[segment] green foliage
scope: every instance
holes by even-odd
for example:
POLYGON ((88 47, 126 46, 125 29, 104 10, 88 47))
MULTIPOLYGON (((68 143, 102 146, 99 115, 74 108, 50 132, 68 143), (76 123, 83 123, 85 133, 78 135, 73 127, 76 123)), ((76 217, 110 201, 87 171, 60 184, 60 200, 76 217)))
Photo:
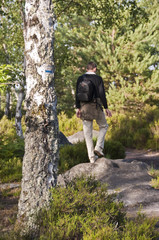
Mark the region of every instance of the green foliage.
POLYGON ((6 161, 2 161, 4 160, 0 159, 0 174, 1 182, 9 182, 20 181, 22 176, 22 160, 19 158, 13 158, 6 161))
POLYGON ((16 135, 16 133, 14 125, 14 119, 10 120, 9 120, 5 117, 3 117, 0 121, 1 128, 0 129, 0 177, 2 182, 11 182, 16 180, 17 181, 21 180, 22 172, 22 162, 24 151, 24 140, 20 138, 16 135))
POLYGON ((4 11, 1 16, 0 40, 0 53, 1 51, 0 60, 0 65, 3 64, 22 64, 23 62, 24 55, 23 50, 24 45, 23 34, 23 29, 21 13, 22 8, 22 3, 23 1, 18 2, 20 1, 15 0, 15 1, 4 0, 1 4, 1 8, 4 11))
POLYGON ((120 227, 124 222, 124 218, 125 214, 122 210, 122 204, 113 202, 114 197, 107 194, 105 186, 101 186, 100 183, 91 178, 87 179, 83 178, 81 179, 77 179, 68 184, 66 188, 58 187, 52 190, 52 200, 49 211, 43 211, 41 214, 39 219, 43 219, 40 222, 40 239, 60 239, 87 239, 87 235, 89 236, 90 232, 96 234, 101 227, 105 227, 106 229, 110 229, 112 234, 114 228, 117 223, 120 227))
POLYGON ((86 146, 85 142, 80 142, 73 145, 66 145, 60 148, 60 154, 58 166, 59 172, 60 173, 64 172, 68 170, 72 167, 78 164, 82 163, 89 162, 86 146))
POLYGON ((155 107, 151 108, 153 107, 149 108, 145 108, 144 107, 143 112, 136 114, 114 114, 109 123, 110 129, 109 129, 107 137, 108 139, 120 141, 125 147, 136 148, 140 149, 145 148, 151 148, 155 150, 159 149, 159 139, 158 135, 159 123, 158 121, 159 117, 159 113, 158 108, 155 107))
POLYGON ((125 239, 128 240, 147 240, 158 239, 158 235, 157 231, 156 233, 154 228, 155 224, 155 220, 153 219, 149 219, 144 216, 144 215, 139 213, 137 218, 134 219, 134 221, 127 221, 124 227, 125 227, 123 232, 122 234, 122 238, 120 239, 125 240, 125 239))
POLYGON ((19 82, 19 85, 21 81, 24 77, 23 74, 22 69, 18 69, 18 66, 15 67, 15 66, 7 64, 5 64, 0 66, 0 88, 1 88, 5 89, 4 88, 8 87, 9 84, 14 84, 12 83, 18 84, 19 82))
POLYGON ((24 153, 24 140, 20 138, 16 135, 16 132, 14 124, 14 119, 10 120, 7 119, 5 115, 0 121, 1 128, 0 129, 0 134, 1 138, 0 147, 1 149, 0 154, 0 158, 5 159, 3 160, 8 159, 16 157, 17 158, 22 158, 24 153))
MULTIPOLYGON (((154 150, 159 149, 159 111, 157 107, 153 106, 146 105, 140 112, 135 113, 130 111, 129 113, 116 113, 114 112, 112 117, 107 119, 109 126, 108 131, 106 135, 106 139, 110 141, 116 141, 120 142, 123 146, 131 148, 139 148, 137 149, 146 148, 150 148, 154 150)), ((66 116, 67 115, 63 113, 59 115, 59 127, 62 132, 67 136, 71 135, 77 132, 82 130, 82 121, 74 115, 71 119, 66 116)), ((98 130, 98 125, 94 122, 94 129, 98 130)), ((113 157, 112 153, 110 157, 113 157)))
POLYGON ((156 122, 150 124, 151 138, 149 139, 147 144, 149 148, 155 149, 159 149, 159 119, 158 121, 154 121, 156 122))
POLYGON ((55 33, 55 62, 56 68, 55 79, 59 101, 58 110, 67 112, 70 116, 70 110, 73 110, 75 99, 75 88, 77 77, 85 72, 85 67, 89 60, 97 62, 98 68, 98 73, 103 77, 107 94, 108 92, 109 107, 114 110, 140 111, 145 104, 154 105, 159 105, 158 78, 158 3, 156 0, 150 3, 144 1, 121 1, 120 3, 115 1, 87 1, 83 3, 80 1, 67 1, 64 3, 61 1, 55 1, 55 13, 59 16, 55 33), (89 3, 89 12, 87 6, 89 3))
POLYGON ((155 177, 157 178, 151 180, 151 184, 155 189, 159 189, 159 176, 155 177))
POLYGON ((152 186, 153 187, 156 189, 159 189, 159 170, 158 169, 154 169, 152 166, 151 169, 150 168, 149 173, 153 178, 150 183, 152 186))
POLYGON ((59 127, 60 131, 64 133, 65 136, 69 136, 77 132, 78 131, 82 131, 82 122, 78 117, 77 119, 76 115, 72 116, 72 118, 68 118, 66 114, 63 112, 61 112, 58 116, 59 123, 59 127))
MULTIPOLYGON (((89 162, 87 150, 85 142, 79 142, 73 145, 66 145, 60 148, 60 156, 58 168, 60 173, 64 172, 68 170, 72 167, 78 164, 82 163, 89 162)), ((104 147, 104 151, 105 156, 111 159, 120 159, 125 157, 125 150, 121 143, 116 141, 105 141, 104 147)), ((95 141, 94 144, 95 146, 95 141)))
POLYGON ((5 99, 1 97, 2 95, 5 96, 5 90, 11 94, 12 104, 10 110, 14 111, 13 115, 10 116, 15 116, 15 102, 16 96, 15 92, 21 85, 23 88, 24 75, 22 70, 24 65, 23 66, 24 60, 24 49, 23 30, 22 17, 24 0, 21 1, 17 0, 12 1, 8 0, 3 0, 5 1, 1 1, 0 8, 1 11, 0 36, 0 87, 1 109, 4 109, 4 105, 6 104, 5 99), (16 88, 14 87, 17 83, 16 88))
POLYGON ((53 2, 55 7, 55 13, 57 17, 58 21, 59 20, 59 16, 63 16, 64 13, 67 17, 68 16, 71 20, 74 15, 81 16, 87 16, 87 18, 91 22, 92 22, 97 26, 101 26, 105 29, 114 26, 119 26, 121 22, 125 21, 123 25, 128 28, 129 25, 129 29, 134 29, 140 22, 142 17, 143 20, 147 20, 147 15, 145 11, 140 7, 139 7, 135 1, 127 1, 123 0, 119 2, 120 1, 111 1, 113 0, 101 1, 93 0, 91 1, 87 0, 83 2, 79 0, 73 1, 66 0, 64 3, 62 0, 57 0, 59 1, 54 0, 53 2))
MULTIPOLYGON (((159 113, 158 108, 154 107, 150 107, 146 106, 141 114, 134 115, 120 114, 113 114, 112 118, 107 119, 109 126, 108 131, 106 135, 106 139, 104 149, 104 153, 107 158, 114 159, 125 158, 125 151, 124 147, 137 148, 150 148, 155 150, 159 149, 159 113)), ((14 125, 14 119, 9 120, 4 117, 0 121, 1 128, 0 129, 0 173, 1 181, 12 181, 21 179, 21 168, 24 151, 24 142, 21 138, 17 137, 14 125)), ((67 145, 60 148, 59 172, 63 172, 80 163, 89 162, 85 143, 81 142, 71 146, 67 145)), ((71 135, 77 132, 82 130, 82 121, 74 115, 71 119, 66 116, 67 115, 63 113, 59 115, 59 123, 60 129, 66 136, 71 135)), ((24 117, 22 120, 23 131, 24 129, 24 117)), ((94 122, 94 127, 98 130, 97 126, 94 122)))
POLYGON ((119 142, 117 141, 113 141, 113 140, 111 141, 105 141, 104 146, 104 151, 103 151, 105 156, 110 158, 111 159, 121 159, 125 158, 125 149, 123 145, 119 142))
MULTIPOLYGON (((33 238, 36 240, 52 240, 56 239, 61 240, 75 239, 88 240, 94 240, 98 239, 109 240, 153 240, 158 240, 159 234, 155 229, 156 220, 147 218, 143 215, 139 213, 137 217, 133 218, 133 220, 128 219, 124 210, 124 206, 121 202, 117 202, 115 195, 108 194, 106 185, 102 184, 91 177, 86 178, 85 176, 73 180, 64 188, 59 186, 51 189, 52 201, 51 199, 49 208, 41 210, 37 217, 37 223, 39 226, 39 236, 33 238)), ((1 234, 0 240, 25 240, 34 239, 30 236, 22 236, 18 233, 11 231, 12 232, 1 234)), ((7 192, 3 194, 9 194, 7 192)))
POLYGON ((150 170, 149 169, 149 173, 152 177, 156 178, 159 177, 159 170, 158 169, 154 169, 152 166, 150 170))
POLYGON ((58 187, 52 189, 52 200, 50 204, 50 208, 47 210, 43 210, 38 217, 39 225, 39 240, 51 240, 56 239, 60 240, 71 239, 96 240, 94 239, 113 240, 125 240, 123 239, 134 240, 139 239, 148 240, 157 239, 158 234, 155 230, 155 225, 156 221, 145 218, 144 216, 140 214, 132 221, 127 219, 123 210, 123 203, 115 201, 115 195, 108 195, 106 186, 101 184, 92 178, 83 178, 78 178, 67 184, 66 188, 58 187))
POLYGON ((2 190, 2 196, 5 197, 19 197, 20 195, 21 189, 18 188, 12 189, 9 188, 7 189, 2 190))

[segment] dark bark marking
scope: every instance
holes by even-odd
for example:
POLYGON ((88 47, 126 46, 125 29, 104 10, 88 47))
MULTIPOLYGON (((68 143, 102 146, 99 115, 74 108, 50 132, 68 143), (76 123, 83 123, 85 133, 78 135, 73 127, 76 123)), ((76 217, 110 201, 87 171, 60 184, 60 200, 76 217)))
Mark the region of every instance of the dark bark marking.
POLYGON ((27 26, 31 27, 39 24, 39 20, 36 14, 34 15, 33 15, 32 19, 29 20, 29 25, 27 26))
POLYGON ((37 43, 39 41, 36 34, 35 33, 32 37, 33 40, 37 43))

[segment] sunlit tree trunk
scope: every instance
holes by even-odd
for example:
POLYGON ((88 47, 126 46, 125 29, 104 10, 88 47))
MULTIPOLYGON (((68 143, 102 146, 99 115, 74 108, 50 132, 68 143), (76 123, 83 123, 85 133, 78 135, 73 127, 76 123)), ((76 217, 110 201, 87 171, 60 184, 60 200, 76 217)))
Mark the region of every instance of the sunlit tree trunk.
POLYGON ((22 117, 22 104, 24 97, 24 87, 20 86, 20 90, 19 88, 18 93, 17 100, 16 109, 15 122, 16 132, 19 137, 23 138, 23 134, 21 121, 22 117))
POLYGON ((6 94, 6 99, 5 106, 5 110, 4 114, 8 117, 9 117, 10 105, 10 92, 8 88, 7 87, 6 94))
POLYGON ((23 161, 23 169, 22 188, 18 208, 18 218, 17 222, 20 227, 22 224, 21 230, 31 234, 32 230, 36 229, 35 215, 40 209, 48 204, 50 197, 49 187, 56 186, 58 153, 58 136, 59 134, 56 107, 57 102, 54 85, 54 69, 53 50, 54 18, 52 2, 51 0, 26 0, 25 7, 24 37, 25 43, 26 75, 26 97, 25 102, 27 110, 26 117, 25 147, 25 153, 23 161))

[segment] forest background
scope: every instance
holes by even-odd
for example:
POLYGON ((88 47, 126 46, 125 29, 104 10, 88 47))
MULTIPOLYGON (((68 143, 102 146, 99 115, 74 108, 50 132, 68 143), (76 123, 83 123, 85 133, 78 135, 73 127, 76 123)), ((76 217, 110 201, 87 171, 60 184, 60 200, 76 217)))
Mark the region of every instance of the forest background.
MULTIPOLYGON (((55 83, 58 100, 57 106, 60 130, 67 136, 74 134, 82 129, 82 122, 75 115, 75 90, 77 77, 85 72, 85 66, 90 60, 96 62, 98 66, 98 74, 103 77, 109 109, 114 113, 112 118, 108 119, 109 129, 106 137, 107 141, 111 141, 111 149, 115 145, 133 148, 158 150, 159 146, 159 76, 158 72, 159 54, 159 35, 158 37, 159 24, 158 17, 159 13, 158 0, 153 0, 130 1, 118 0, 100 1, 96 0, 88 1, 83 1, 75 0, 71 1, 53 0, 56 19, 54 27, 55 31, 54 56, 55 62, 55 83)), ((23 101, 25 96, 25 76, 24 45, 23 34, 24 0, 18 1, 2 0, 0 8, 0 117, 0 171, 1 181, 11 181, 21 179, 21 164, 24 152, 24 144, 23 135, 25 132, 25 102, 23 101), (22 123, 23 134, 21 130, 21 123, 22 123)), ((95 122, 93 127, 97 129, 95 122)))

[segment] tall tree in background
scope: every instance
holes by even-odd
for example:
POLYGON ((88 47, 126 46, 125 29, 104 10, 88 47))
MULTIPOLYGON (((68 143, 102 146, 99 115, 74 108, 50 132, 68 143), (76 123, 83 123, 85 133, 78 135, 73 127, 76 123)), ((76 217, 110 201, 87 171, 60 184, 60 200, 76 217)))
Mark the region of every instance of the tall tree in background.
POLYGON ((54 63, 53 54, 54 16, 52 4, 50 0, 43 0, 39 1, 35 0, 26 0, 25 7, 24 37, 25 45, 26 71, 26 83, 27 87, 26 98, 26 108, 27 106, 26 121, 25 146, 25 153, 23 161, 23 169, 22 188, 18 208, 18 224, 23 226, 21 229, 27 233, 31 232, 36 227, 35 222, 35 216, 37 212, 49 202, 49 187, 56 185, 57 166, 58 154, 58 124, 56 110, 56 103, 57 103, 54 85, 54 63))
MULTIPOLYGON (((91 60, 97 62, 100 75, 103 77, 107 91, 109 91, 109 98, 112 109, 117 110, 129 110, 132 106, 132 111, 141 110, 144 104, 149 103, 153 104, 157 103, 157 75, 158 70, 157 66, 158 58, 158 14, 158 2, 155 0, 150 5, 144 0, 139 2, 133 1, 114 1, 110 0, 105 3, 104 1, 92 1, 96 7, 92 7, 86 16, 87 4, 85 6, 81 1, 73 0, 62 17, 59 16, 56 32, 55 53, 56 69, 57 89, 60 93, 61 99, 65 97, 65 105, 59 104, 60 109, 67 111, 68 105, 73 109, 73 105, 74 93, 76 79, 78 75, 86 70, 82 68, 91 60), (104 14, 102 9, 107 9, 107 5, 109 10, 104 14), (80 5, 80 11, 76 8, 80 5), (75 14, 77 11, 80 15, 75 14), (118 109, 115 107, 117 103, 118 109), (63 85, 60 89, 60 84, 63 85)), ((56 6, 57 10, 62 14, 64 7, 59 0, 56 6)))
POLYGON ((12 1, 8 0, 2 0, 0 6, 0 18, 1 22, 0 33, 0 63, 1 67, 0 72, 1 70, 0 77, 0 90, 2 95, 6 95, 5 102, 5 110, 4 114, 8 116, 13 116, 12 109, 15 110, 14 106, 10 106, 10 95, 14 99, 16 98, 17 101, 15 119, 15 123, 17 134, 18 136, 23 137, 21 122, 22 115, 21 112, 22 103, 24 98, 24 88, 25 82, 23 70, 24 49, 23 30, 23 25, 22 23, 23 15, 21 10, 24 4, 24 0, 19 1, 19 0, 12 1), (18 81, 18 89, 16 86, 18 81), (11 110, 9 115, 9 109, 11 110), (16 81, 16 85, 14 84, 16 81), (5 86, 2 85, 5 84, 5 86))

